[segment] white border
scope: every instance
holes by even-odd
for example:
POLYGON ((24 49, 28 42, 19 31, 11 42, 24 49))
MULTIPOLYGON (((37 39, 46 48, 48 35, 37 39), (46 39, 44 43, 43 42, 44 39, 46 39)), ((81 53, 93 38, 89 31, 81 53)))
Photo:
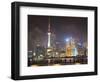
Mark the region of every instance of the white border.
POLYGON ((20 8, 20 74, 21 76, 30 75, 52 74, 63 73, 69 73, 84 72, 93 72, 94 70, 94 11, 90 10, 91 11, 83 10, 67 9, 62 9, 52 8, 48 8, 32 7, 24 7, 24 6, 20 8), (28 25, 27 20, 27 16, 28 14, 35 15, 48 15, 53 16, 51 15, 56 16, 67 16, 82 17, 88 17, 88 64, 84 65, 72 65, 56 66, 45 66, 41 67, 43 66, 37 67, 27 67, 27 34, 28 36, 27 31, 27 25, 28 27, 27 23, 28 25))

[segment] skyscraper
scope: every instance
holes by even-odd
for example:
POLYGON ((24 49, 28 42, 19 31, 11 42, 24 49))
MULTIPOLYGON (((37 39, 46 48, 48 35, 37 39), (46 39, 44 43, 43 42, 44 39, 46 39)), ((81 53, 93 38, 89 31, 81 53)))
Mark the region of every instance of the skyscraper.
POLYGON ((52 57, 53 51, 52 53, 53 50, 51 44, 51 32, 50 28, 51 30, 50 25, 50 18, 49 16, 48 25, 48 35, 47 39, 48 37, 47 48, 47 55, 48 57, 52 57))
POLYGON ((75 41, 71 36, 71 39, 70 37, 68 41, 67 39, 66 48, 66 55, 69 57, 73 56, 77 56, 78 55, 78 51, 76 47, 75 41))
POLYGON ((48 48, 52 47, 51 46, 51 36, 50 25, 50 18, 49 16, 49 20, 48 29, 48 48))

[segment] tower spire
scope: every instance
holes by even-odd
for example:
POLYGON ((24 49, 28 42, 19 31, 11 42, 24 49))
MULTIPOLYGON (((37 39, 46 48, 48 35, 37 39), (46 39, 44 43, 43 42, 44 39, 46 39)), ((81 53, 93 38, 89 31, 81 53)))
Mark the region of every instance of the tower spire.
POLYGON ((48 25, 48 32, 50 32, 50 18, 49 16, 48 25))

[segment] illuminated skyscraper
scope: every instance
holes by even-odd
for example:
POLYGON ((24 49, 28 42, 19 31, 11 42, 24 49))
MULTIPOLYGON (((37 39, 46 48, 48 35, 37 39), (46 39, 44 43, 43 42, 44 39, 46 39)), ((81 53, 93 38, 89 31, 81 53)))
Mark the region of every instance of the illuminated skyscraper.
POLYGON ((78 55, 78 51, 76 47, 76 43, 74 39, 72 38, 71 37, 71 42, 72 52, 72 56, 77 56, 78 55))
POLYGON ((51 44, 51 36, 50 23, 50 18, 49 16, 48 28, 48 36, 47 49, 47 55, 48 57, 52 57, 52 52, 53 54, 52 50, 53 51, 51 44))
POLYGON ((49 20, 48 29, 48 48, 52 47, 51 46, 51 36, 50 25, 50 18, 49 16, 49 20))
POLYGON ((73 56, 77 56, 78 54, 78 50, 77 50, 75 42, 73 38, 72 37, 66 40, 67 41, 66 46, 66 55, 69 57, 73 56))
POLYGON ((67 57, 71 57, 72 55, 71 43, 71 39, 69 38, 67 39, 66 40, 66 55, 67 57))

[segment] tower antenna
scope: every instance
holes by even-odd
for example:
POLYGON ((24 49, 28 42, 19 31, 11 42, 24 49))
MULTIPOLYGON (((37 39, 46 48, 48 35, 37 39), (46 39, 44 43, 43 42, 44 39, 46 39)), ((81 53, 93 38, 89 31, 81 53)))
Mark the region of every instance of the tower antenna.
POLYGON ((48 32, 50 32, 50 18, 49 16, 48 23, 48 32))

